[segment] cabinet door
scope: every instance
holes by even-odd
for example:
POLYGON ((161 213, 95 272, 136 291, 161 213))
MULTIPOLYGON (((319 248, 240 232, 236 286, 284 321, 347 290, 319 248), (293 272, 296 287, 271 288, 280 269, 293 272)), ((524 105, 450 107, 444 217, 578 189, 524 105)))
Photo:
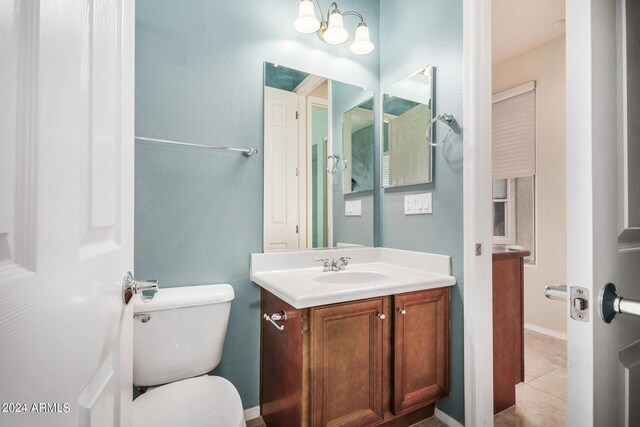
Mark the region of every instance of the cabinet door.
POLYGON ((380 318, 383 310, 383 298, 375 299, 311 309, 311 372, 312 426, 361 426, 375 423, 383 420, 383 382, 382 369, 383 347, 383 323, 388 321, 380 318))
POLYGON ((395 326, 394 349, 394 413, 400 414, 433 402, 449 393, 449 288, 438 289, 398 295, 394 296, 394 320, 395 326))

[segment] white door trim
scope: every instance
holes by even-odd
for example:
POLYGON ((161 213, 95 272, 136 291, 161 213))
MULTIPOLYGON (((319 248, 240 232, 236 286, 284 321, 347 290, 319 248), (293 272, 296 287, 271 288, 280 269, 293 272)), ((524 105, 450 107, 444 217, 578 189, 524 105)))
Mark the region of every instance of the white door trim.
POLYGON ((465 426, 493 426, 493 347, 492 324, 492 218, 491 205, 492 195, 491 146, 492 66, 491 43, 491 0, 463 0, 463 47, 464 81, 463 93, 464 141, 463 163, 464 237, 464 338, 465 426), (476 246, 479 242, 482 246, 482 255, 476 256, 476 246))
MULTIPOLYGON (((305 246, 300 247, 312 248, 313 244, 312 238, 313 234, 313 200, 311 195, 313 194, 312 163, 312 158, 311 147, 313 143, 312 138, 312 118, 313 106, 327 109, 329 115, 329 105, 327 99, 311 96, 301 97, 300 105, 304 105, 305 117, 301 117, 301 121, 300 126, 304 128, 304 133, 301 133, 301 140, 304 144, 304 148, 301 152, 300 161, 300 174, 304 177, 304 181, 301 185, 300 208, 301 230, 305 230, 305 246)), ((326 159, 323 159, 321 164, 326 165, 326 159)), ((329 131, 328 122, 327 124, 327 134, 329 131)), ((327 194, 329 194, 329 189, 327 188, 327 194)))

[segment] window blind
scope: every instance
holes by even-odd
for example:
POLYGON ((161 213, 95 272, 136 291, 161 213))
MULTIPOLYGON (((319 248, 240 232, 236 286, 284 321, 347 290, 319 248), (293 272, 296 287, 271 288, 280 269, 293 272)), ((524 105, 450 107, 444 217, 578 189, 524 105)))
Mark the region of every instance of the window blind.
POLYGON ((534 84, 526 84, 527 90, 523 92, 517 88, 507 91, 516 95, 514 96, 497 95, 493 97, 499 99, 493 103, 492 122, 493 174, 494 179, 514 178, 531 176, 535 175, 536 164, 535 151, 535 95, 534 84))

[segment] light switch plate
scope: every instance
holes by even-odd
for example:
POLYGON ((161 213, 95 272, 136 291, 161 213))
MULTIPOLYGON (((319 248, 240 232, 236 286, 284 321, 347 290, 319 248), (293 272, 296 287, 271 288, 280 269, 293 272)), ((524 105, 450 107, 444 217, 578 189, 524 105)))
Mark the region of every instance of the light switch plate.
POLYGON ((432 193, 423 193, 421 194, 406 195, 404 198, 404 211, 405 215, 432 214, 432 193))
POLYGON ((351 200, 349 201, 345 201, 345 216, 362 216, 361 200, 351 200))

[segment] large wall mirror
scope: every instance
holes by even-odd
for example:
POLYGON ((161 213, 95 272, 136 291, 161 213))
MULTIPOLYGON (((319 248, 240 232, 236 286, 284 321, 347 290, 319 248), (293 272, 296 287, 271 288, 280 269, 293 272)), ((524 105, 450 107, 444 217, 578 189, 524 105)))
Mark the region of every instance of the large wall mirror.
POLYGON ((272 63, 264 64, 264 251, 335 247, 343 245, 373 245, 373 173, 374 151, 373 91, 272 63))
POLYGON ((433 109, 433 66, 427 66, 385 90, 383 101, 383 133, 382 166, 382 187, 394 187, 430 183, 432 179, 432 148, 427 140, 427 134, 432 117, 433 109))

